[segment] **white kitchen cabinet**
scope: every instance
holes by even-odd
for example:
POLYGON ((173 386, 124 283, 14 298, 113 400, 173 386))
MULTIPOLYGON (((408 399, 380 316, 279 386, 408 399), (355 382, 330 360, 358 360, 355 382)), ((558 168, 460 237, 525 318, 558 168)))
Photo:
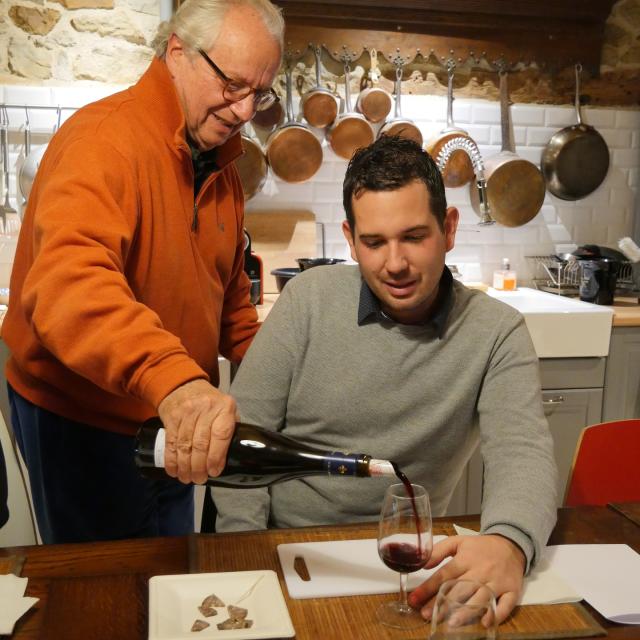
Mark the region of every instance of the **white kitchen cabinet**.
POLYGON ((640 327, 614 327, 612 331, 609 356, 607 362, 603 405, 602 420, 607 421, 634 418, 640 418, 640 327))
POLYGON ((565 491, 576 445, 583 427, 601 422, 606 358, 567 358, 565 359, 544 359, 540 361, 544 408, 554 442, 554 453, 558 471, 558 492, 557 503, 560 507, 564 500, 565 491))

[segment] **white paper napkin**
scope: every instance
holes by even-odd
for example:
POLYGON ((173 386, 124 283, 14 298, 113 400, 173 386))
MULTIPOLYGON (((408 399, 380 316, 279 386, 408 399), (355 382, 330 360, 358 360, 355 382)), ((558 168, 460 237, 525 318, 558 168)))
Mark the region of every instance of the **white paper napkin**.
POLYGON ((640 555, 627 545, 621 544, 585 544, 581 545, 561 545, 547 547, 549 560, 555 571, 563 577, 578 591, 583 595, 584 599, 602 615, 613 622, 631 625, 640 625, 640 555))
MULTIPOLYGON (((578 602, 584 598, 552 567, 549 555, 546 551, 542 557, 524 580, 522 597, 519 604, 523 605, 540 604, 553 604, 578 602)), ((478 532, 454 524, 454 529, 458 535, 478 535, 478 532)))
POLYGON ((13 574, 4 574, 0 576, 0 635, 10 635, 13 631, 14 625, 21 616, 38 601, 38 598, 24 596, 28 581, 27 577, 18 577, 13 574))

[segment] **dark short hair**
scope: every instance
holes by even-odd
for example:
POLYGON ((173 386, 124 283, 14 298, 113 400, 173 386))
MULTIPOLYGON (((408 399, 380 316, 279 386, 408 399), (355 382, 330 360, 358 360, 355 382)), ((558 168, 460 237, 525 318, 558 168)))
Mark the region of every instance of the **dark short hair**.
POLYGON ((358 149, 350 161, 345 176, 343 186, 343 203, 349 225, 353 233, 355 226, 355 221, 352 204, 352 199, 359 196, 364 191, 387 191, 399 189, 416 180, 424 182, 430 197, 431 211, 443 231, 447 206, 444 186, 441 174, 431 156, 418 144, 411 140, 397 136, 383 135, 370 145, 364 148, 358 149))

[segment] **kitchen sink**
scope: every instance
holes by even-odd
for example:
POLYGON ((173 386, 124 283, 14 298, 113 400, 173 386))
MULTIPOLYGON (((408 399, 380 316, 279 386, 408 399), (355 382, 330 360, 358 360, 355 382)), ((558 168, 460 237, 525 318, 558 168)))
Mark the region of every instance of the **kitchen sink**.
POLYGON ((522 313, 531 336, 538 357, 543 358, 608 356, 613 314, 611 307, 597 305, 529 288, 522 287, 514 291, 504 291, 488 288, 487 294, 513 307, 522 313))

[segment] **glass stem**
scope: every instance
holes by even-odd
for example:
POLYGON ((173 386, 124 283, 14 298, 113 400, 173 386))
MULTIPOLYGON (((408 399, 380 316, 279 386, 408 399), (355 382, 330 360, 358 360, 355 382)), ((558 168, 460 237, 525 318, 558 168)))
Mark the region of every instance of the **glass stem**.
POLYGON ((404 611, 409 609, 407 598, 407 589, 408 573, 400 573, 400 585, 399 602, 400 608, 404 611))

